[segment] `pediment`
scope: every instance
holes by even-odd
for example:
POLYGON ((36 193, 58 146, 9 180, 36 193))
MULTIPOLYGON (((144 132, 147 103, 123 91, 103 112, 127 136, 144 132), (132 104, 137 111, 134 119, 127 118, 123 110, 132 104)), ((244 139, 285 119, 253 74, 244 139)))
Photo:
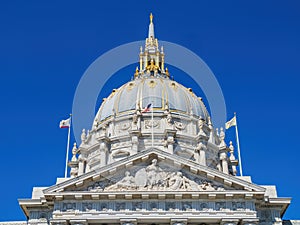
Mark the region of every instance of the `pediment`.
POLYGON ((90 172, 56 185, 44 190, 44 195, 60 194, 60 195, 76 193, 91 194, 99 193, 103 194, 118 193, 136 193, 141 192, 145 193, 150 192, 150 193, 175 192, 191 192, 195 193, 212 192, 233 192, 237 191, 242 192, 265 192, 264 188, 240 179, 234 176, 225 174, 219 171, 198 164, 193 161, 184 159, 176 155, 172 155, 157 149, 150 149, 90 172))

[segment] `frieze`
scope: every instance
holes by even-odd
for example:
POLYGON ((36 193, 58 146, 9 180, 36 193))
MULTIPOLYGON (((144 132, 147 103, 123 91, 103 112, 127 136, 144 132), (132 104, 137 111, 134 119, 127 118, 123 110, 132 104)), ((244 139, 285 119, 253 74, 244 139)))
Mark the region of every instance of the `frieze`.
POLYGON ((76 208, 76 203, 63 203, 62 211, 67 211, 65 212, 74 211, 76 208))
POLYGON ((260 211, 259 212, 259 216, 260 214, 259 219, 260 217, 260 222, 267 222, 272 221, 272 211, 270 210, 262 210, 260 211))
POLYGON ((232 202, 232 210, 235 211, 241 211, 245 210, 246 206, 245 202, 232 202))
MULTIPOLYGON (((238 211, 242 213, 243 212, 255 212, 254 203, 252 202, 242 202, 220 201, 216 202, 210 201, 168 201, 164 200, 160 201, 138 201, 135 200, 131 201, 114 201, 106 202, 108 201, 103 201, 98 202, 94 201, 82 202, 84 203, 79 202, 56 203, 54 213, 65 212, 63 213, 88 212, 90 213, 127 211, 144 212, 152 211, 185 212, 227 212, 234 212, 238 211)), ((266 210, 261 211, 262 218, 266 220, 269 219, 270 211, 266 210)))
POLYGON ((91 202, 87 202, 89 203, 83 203, 82 206, 82 211, 86 211, 87 212, 92 210, 93 208, 93 206, 91 202))
POLYGON ((30 220, 45 221, 47 222, 51 217, 52 212, 48 211, 31 211, 29 215, 29 218, 30 220))
POLYGON ((226 202, 216 202, 216 210, 219 211, 225 211, 226 209, 226 202))

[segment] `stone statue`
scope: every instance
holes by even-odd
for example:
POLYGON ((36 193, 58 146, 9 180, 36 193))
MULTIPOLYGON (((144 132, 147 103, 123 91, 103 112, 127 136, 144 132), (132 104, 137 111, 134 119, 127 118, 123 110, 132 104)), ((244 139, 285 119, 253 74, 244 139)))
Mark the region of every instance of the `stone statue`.
POLYGON ((190 188, 189 180, 187 178, 183 177, 182 173, 181 172, 177 172, 176 174, 172 176, 169 180, 169 186, 172 190, 185 189, 185 190, 190 188))
POLYGON ((168 115, 167 114, 169 113, 169 107, 168 102, 166 102, 165 107, 164 114, 168 115))
POLYGON ((147 186, 150 186, 148 187, 153 188, 153 186, 159 183, 160 177, 159 173, 163 171, 162 170, 161 168, 157 166, 157 159, 153 159, 151 165, 150 165, 146 168, 147 176, 147 186))
POLYGON ((132 121, 132 128, 135 129, 140 129, 140 125, 141 115, 142 115, 140 107, 138 105, 138 107, 135 111, 132 118, 133 118, 132 121))
POLYGON ((172 128, 173 130, 173 119, 171 114, 172 113, 168 111, 167 113, 166 120, 167 124, 167 128, 172 128))
POLYGON ((86 134, 86 130, 84 129, 82 129, 81 138, 82 143, 85 143, 87 137, 86 134))
POLYGON ((224 139, 225 141, 225 133, 223 129, 223 127, 221 127, 220 130, 220 135, 219 135, 221 143, 220 142, 220 147, 226 146, 224 139))
POLYGON ((133 124, 137 124, 138 121, 137 110, 135 110, 135 113, 134 113, 132 118, 133 124))
POLYGON ((171 113, 168 113, 167 118, 168 125, 171 125, 172 123, 172 118, 171 113))
POLYGON ((115 184, 105 189, 108 190, 112 190, 135 189, 136 187, 135 181, 133 176, 131 176, 129 171, 126 171, 125 173, 125 177, 119 181, 115 184))
POLYGON ((232 161, 235 160, 234 151, 234 149, 232 141, 230 141, 230 147, 229 145, 230 153, 230 157, 228 158, 232 161))
POLYGON ((135 183, 134 178, 135 177, 131 176, 129 171, 126 171, 125 173, 125 177, 121 180, 118 182, 117 183, 118 186, 123 187, 135 187, 135 183))
POLYGON ((72 155, 73 155, 71 160, 72 162, 76 162, 77 160, 76 156, 77 152, 77 147, 75 142, 72 149, 72 155))
POLYGON ((202 135, 206 135, 205 134, 203 130, 203 127, 205 122, 203 118, 201 116, 198 121, 198 126, 199 130, 198 134, 202 135))
POLYGON ((210 182, 206 181, 202 181, 202 184, 199 185, 200 189, 206 191, 212 191, 216 190, 211 184, 210 182))
POLYGON ((219 136, 219 130, 220 129, 216 128, 216 135, 219 136))

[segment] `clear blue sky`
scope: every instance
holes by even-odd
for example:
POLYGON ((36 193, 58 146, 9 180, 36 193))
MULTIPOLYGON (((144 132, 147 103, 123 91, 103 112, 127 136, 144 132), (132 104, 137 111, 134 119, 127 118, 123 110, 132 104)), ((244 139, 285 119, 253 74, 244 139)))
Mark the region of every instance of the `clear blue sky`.
MULTIPOLYGON (((58 125, 59 120, 66 118, 72 107, 73 96, 77 85, 86 68, 99 56, 110 49, 125 43, 143 39, 147 36, 149 12, 153 12, 155 19, 155 29, 158 38, 185 46, 199 55, 210 67, 219 81, 227 103, 228 119, 236 111, 238 115, 244 174, 251 175, 254 182, 258 184, 277 184, 278 195, 282 197, 293 197, 292 203, 286 213, 285 218, 300 218, 299 211, 300 207, 299 126, 300 36, 300 1, 183 1, 176 3, 172 1, 13 1, 0 1, 0 99, 1 105, 0 116, 1 186, 0 221, 25 219, 17 201, 18 198, 30 198, 32 186, 46 186, 53 185, 57 177, 62 177, 64 173, 65 150, 67 130, 59 130, 58 125)), ((105 97, 111 90, 131 78, 135 66, 119 73, 103 92, 101 97, 105 97)), ((171 72, 177 81, 189 86, 189 81, 175 69, 171 72)), ((234 138, 232 131, 228 131, 228 138, 234 138)))

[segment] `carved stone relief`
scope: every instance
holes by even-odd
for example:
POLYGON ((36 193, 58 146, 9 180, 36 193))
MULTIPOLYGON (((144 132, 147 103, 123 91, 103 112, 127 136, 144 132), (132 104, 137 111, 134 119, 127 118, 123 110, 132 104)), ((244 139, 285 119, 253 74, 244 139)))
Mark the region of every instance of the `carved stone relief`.
POLYGON ((126 209, 126 203, 124 202, 117 202, 116 205, 116 211, 122 211, 126 209))
POLYGON ((87 188, 87 191, 97 192, 102 191, 106 192, 111 191, 141 191, 150 190, 183 191, 223 191, 226 189, 221 185, 217 185, 205 179, 196 178, 188 175, 180 171, 176 171, 168 169, 163 169, 157 165, 157 160, 153 159, 150 165, 140 168, 135 172, 126 171, 124 175, 117 179, 108 179, 97 182, 87 188))
POLYGON ((271 210, 261 210, 260 213, 260 217, 259 217, 261 222, 268 222, 272 220, 272 215, 271 210))
POLYGON ((243 211, 246 207, 245 202, 232 202, 232 210, 235 211, 243 211))
POLYGON ((106 203, 101 203, 100 206, 100 210, 103 211, 107 211, 108 209, 108 204, 106 203))
POLYGON ((157 120, 152 120, 154 121, 150 120, 145 120, 145 128, 147 129, 151 129, 153 124, 154 129, 155 128, 159 128, 160 126, 160 122, 157 120))
POLYGON ((215 206, 216 211, 225 211, 226 209, 226 202, 216 202, 216 208, 215 206))
POLYGON ((200 203, 200 211, 208 211, 209 209, 208 204, 204 202, 202 203, 200 203))
POLYGON ((176 206, 175 202, 166 202, 166 209, 165 207, 166 211, 174 211, 176 208, 176 206))
POLYGON ((35 220, 41 222, 47 222, 50 218, 52 213, 48 211, 31 211, 29 215, 29 219, 31 220, 35 220))
POLYGON ((158 204, 155 202, 150 202, 149 207, 150 205, 149 209, 152 211, 157 211, 158 209, 158 204))
POLYGON ((127 130, 131 127, 131 124, 128 122, 120 124, 119 123, 119 128, 124 131, 127 130))
POLYGON ((76 203, 63 203, 62 211, 67 211, 65 212, 74 211, 76 208, 76 203))
POLYGON ((88 211, 92 210, 93 206, 92 203, 88 202, 90 203, 83 203, 82 206, 83 210, 81 211, 88 211))
POLYGON ((133 205, 133 209, 132 207, 133 211, 141 211, 143 208, 143 203, 141 202, 134 202, 133 205))
POLYGON ((174 121, 175 129, 177 130, 181 130, 179 131, 184 130, 186 129, 186 124, 185 124, 181 122, 174 121))
MULTIPOLYGON (((67 202, 55 204, 55 209, 54 213, 64 212, 65 213, 74 213, 75 209, 82 212, 94 212, 121 211, 133 211, 137 212, 150 211, 164 211, 193 212, 197 211, 201 212, 216 211, 222 212, 223 211, 231 211, 233 212, 238 210, 240 212, 248 213, 256 209, 251 209, 254 203, 248 203, 248 209, 246 206, 246 202, 230 202, 220 201, 216 202, 202 201, 168 201, 164 200, 160 201, 157 201, 116 201, 93 201, 85 202, 78 204, 76 209, 76 203, 71 203, 67 202)), ((272 216, 270 210, 261 210, 260 213, 262 221, 270 221, 272 216)), ((40 213, 36 212, 30 216, 37 219, 40 218, 40 213)))
POLYGON ((192 209, 192 202, 183 202, 182 205, 182 211, 191 211, 192 209))

